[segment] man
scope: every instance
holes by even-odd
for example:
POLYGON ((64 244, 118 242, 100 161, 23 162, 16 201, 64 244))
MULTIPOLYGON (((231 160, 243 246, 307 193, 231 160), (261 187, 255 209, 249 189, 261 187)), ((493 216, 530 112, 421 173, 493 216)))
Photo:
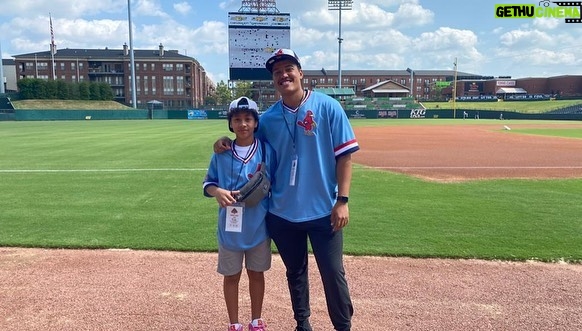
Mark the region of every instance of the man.
MULTIPOLYGON (((330 318, 336 331, 350 331, 353 308, 343 266, 343 237, 342 230, 349 222, 348 200, 352 174, 351 154, 360 149, 348 119, 339 102, 325 94, 305 90, 302 86, 303 73, 299 59, 293 50, 279 49, 266 61, 266 68, 272 75, 274 85, 282 98, 262 114, 258 137, 269 142, 276 152, 278 168, 275 173, 267 220, 267 229, 276 246, 285 265, 292 306, 297 324, 296 331, 312 331, 309 321, 310 313, 308 269, 308 237, 322 278, 330 318)), ((215 150, 222 144, 217 142, 215 150)))

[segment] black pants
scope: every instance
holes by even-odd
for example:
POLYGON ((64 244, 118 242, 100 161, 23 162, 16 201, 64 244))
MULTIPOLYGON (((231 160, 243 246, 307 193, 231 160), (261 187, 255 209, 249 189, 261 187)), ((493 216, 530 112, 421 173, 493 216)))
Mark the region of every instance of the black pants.
POLYGON ((269 213, 267 217, 267 228, 270 235, 276 245, 283 262, 286 267, 286 273, 295 319, 299 325, 310 317, 308 266, 308 250, 307 239, 309 239, 320 273, 326 298, 328 312, 335 330, 342 331, 348 331, 351 327, 351 318, 353 314, 353 308, 343 266, 343 235, 342 231, 333 232, 330 222, 330 216, 307 222, 293 223, 269 213))

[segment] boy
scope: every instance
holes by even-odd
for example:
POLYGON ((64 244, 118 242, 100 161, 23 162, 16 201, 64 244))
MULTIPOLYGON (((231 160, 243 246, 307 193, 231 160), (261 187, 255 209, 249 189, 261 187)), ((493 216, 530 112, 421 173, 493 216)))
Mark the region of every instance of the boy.
MULTIPOLYGON (((254 207, 245 206, 245 202, 238 202, 237 197, 240 189, 256 171, 263 160, 268 166, 274 163, 273 151, 268 144, 260 142, 254 135, 259 125, 258 107, 254 101, 246 97, 241 97, 231 102, 227 116, 229 129, 236 134, 232 149, 225 153, 213 155, 203 184, 204 196, 215 197, 219 205, 217 238, 219 243, 218 264, 217 272, 224 276, 223 287, 225 301, 230 322, 228 331, 243 331, 243 325, 239 323, 238 312, 238 288, 244 259, 249 279, 249 287, 252 319, 248 326, 249 331, 266 331, 266 325, 261 317, 265 286, 264 273, 271 265, 271 241, 267 233, 265 218, 268 207, 268 199, 263 199, 254 207)), ((267 178, 273 173, 272 168, 267 167, 267 178)))

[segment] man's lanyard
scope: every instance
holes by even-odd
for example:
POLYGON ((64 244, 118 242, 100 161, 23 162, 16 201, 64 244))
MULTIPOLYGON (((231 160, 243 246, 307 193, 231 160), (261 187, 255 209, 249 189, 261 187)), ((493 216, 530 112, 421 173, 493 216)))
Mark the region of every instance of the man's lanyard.
POLYGON ((297 127, 297 121, 299 109, 304 103, 306 99, 308 94, 306 90, 305 90, 302 98, 298 106, 294 110, 295 115, 293 124, 293 134, 289 128, 289 123, 287 120, 285 112, 286 112, 284 103, 282 101, 282 112, 283 118, 286 124, 287 131, 292 141, 293 145, 293 151, 289 181, 289 186, 295 186, 297 170, 298 162, 298 156, 296 147, 297 127))
MULTIPOLYGON (((286 109, 285 111, 286 106, 282 100, 282 112, 283 118, 286 124, 287 131, 291 139, 293 144, 293 148, 294 156, 297 157, 296 143, 297 129, 297 123, 298 113, 300 108, 304 103, 307 97, 307 91, 304 91, 302 98, 299 104, 293 111, 295 114, 294 122, 292 123, 293 127, 293 134, 289 128, 289 123, 285 115, 286 109)), ((286 107, 289 108, 291 107, 286 107)))

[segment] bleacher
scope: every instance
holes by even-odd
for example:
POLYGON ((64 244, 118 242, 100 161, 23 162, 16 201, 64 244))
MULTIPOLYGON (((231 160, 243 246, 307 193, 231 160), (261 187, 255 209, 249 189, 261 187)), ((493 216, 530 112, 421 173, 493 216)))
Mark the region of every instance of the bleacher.
POLYGON ((582 114, 582 104, 577 104, 579 105, 575 105, 550 111, 548 114, 582 114))

